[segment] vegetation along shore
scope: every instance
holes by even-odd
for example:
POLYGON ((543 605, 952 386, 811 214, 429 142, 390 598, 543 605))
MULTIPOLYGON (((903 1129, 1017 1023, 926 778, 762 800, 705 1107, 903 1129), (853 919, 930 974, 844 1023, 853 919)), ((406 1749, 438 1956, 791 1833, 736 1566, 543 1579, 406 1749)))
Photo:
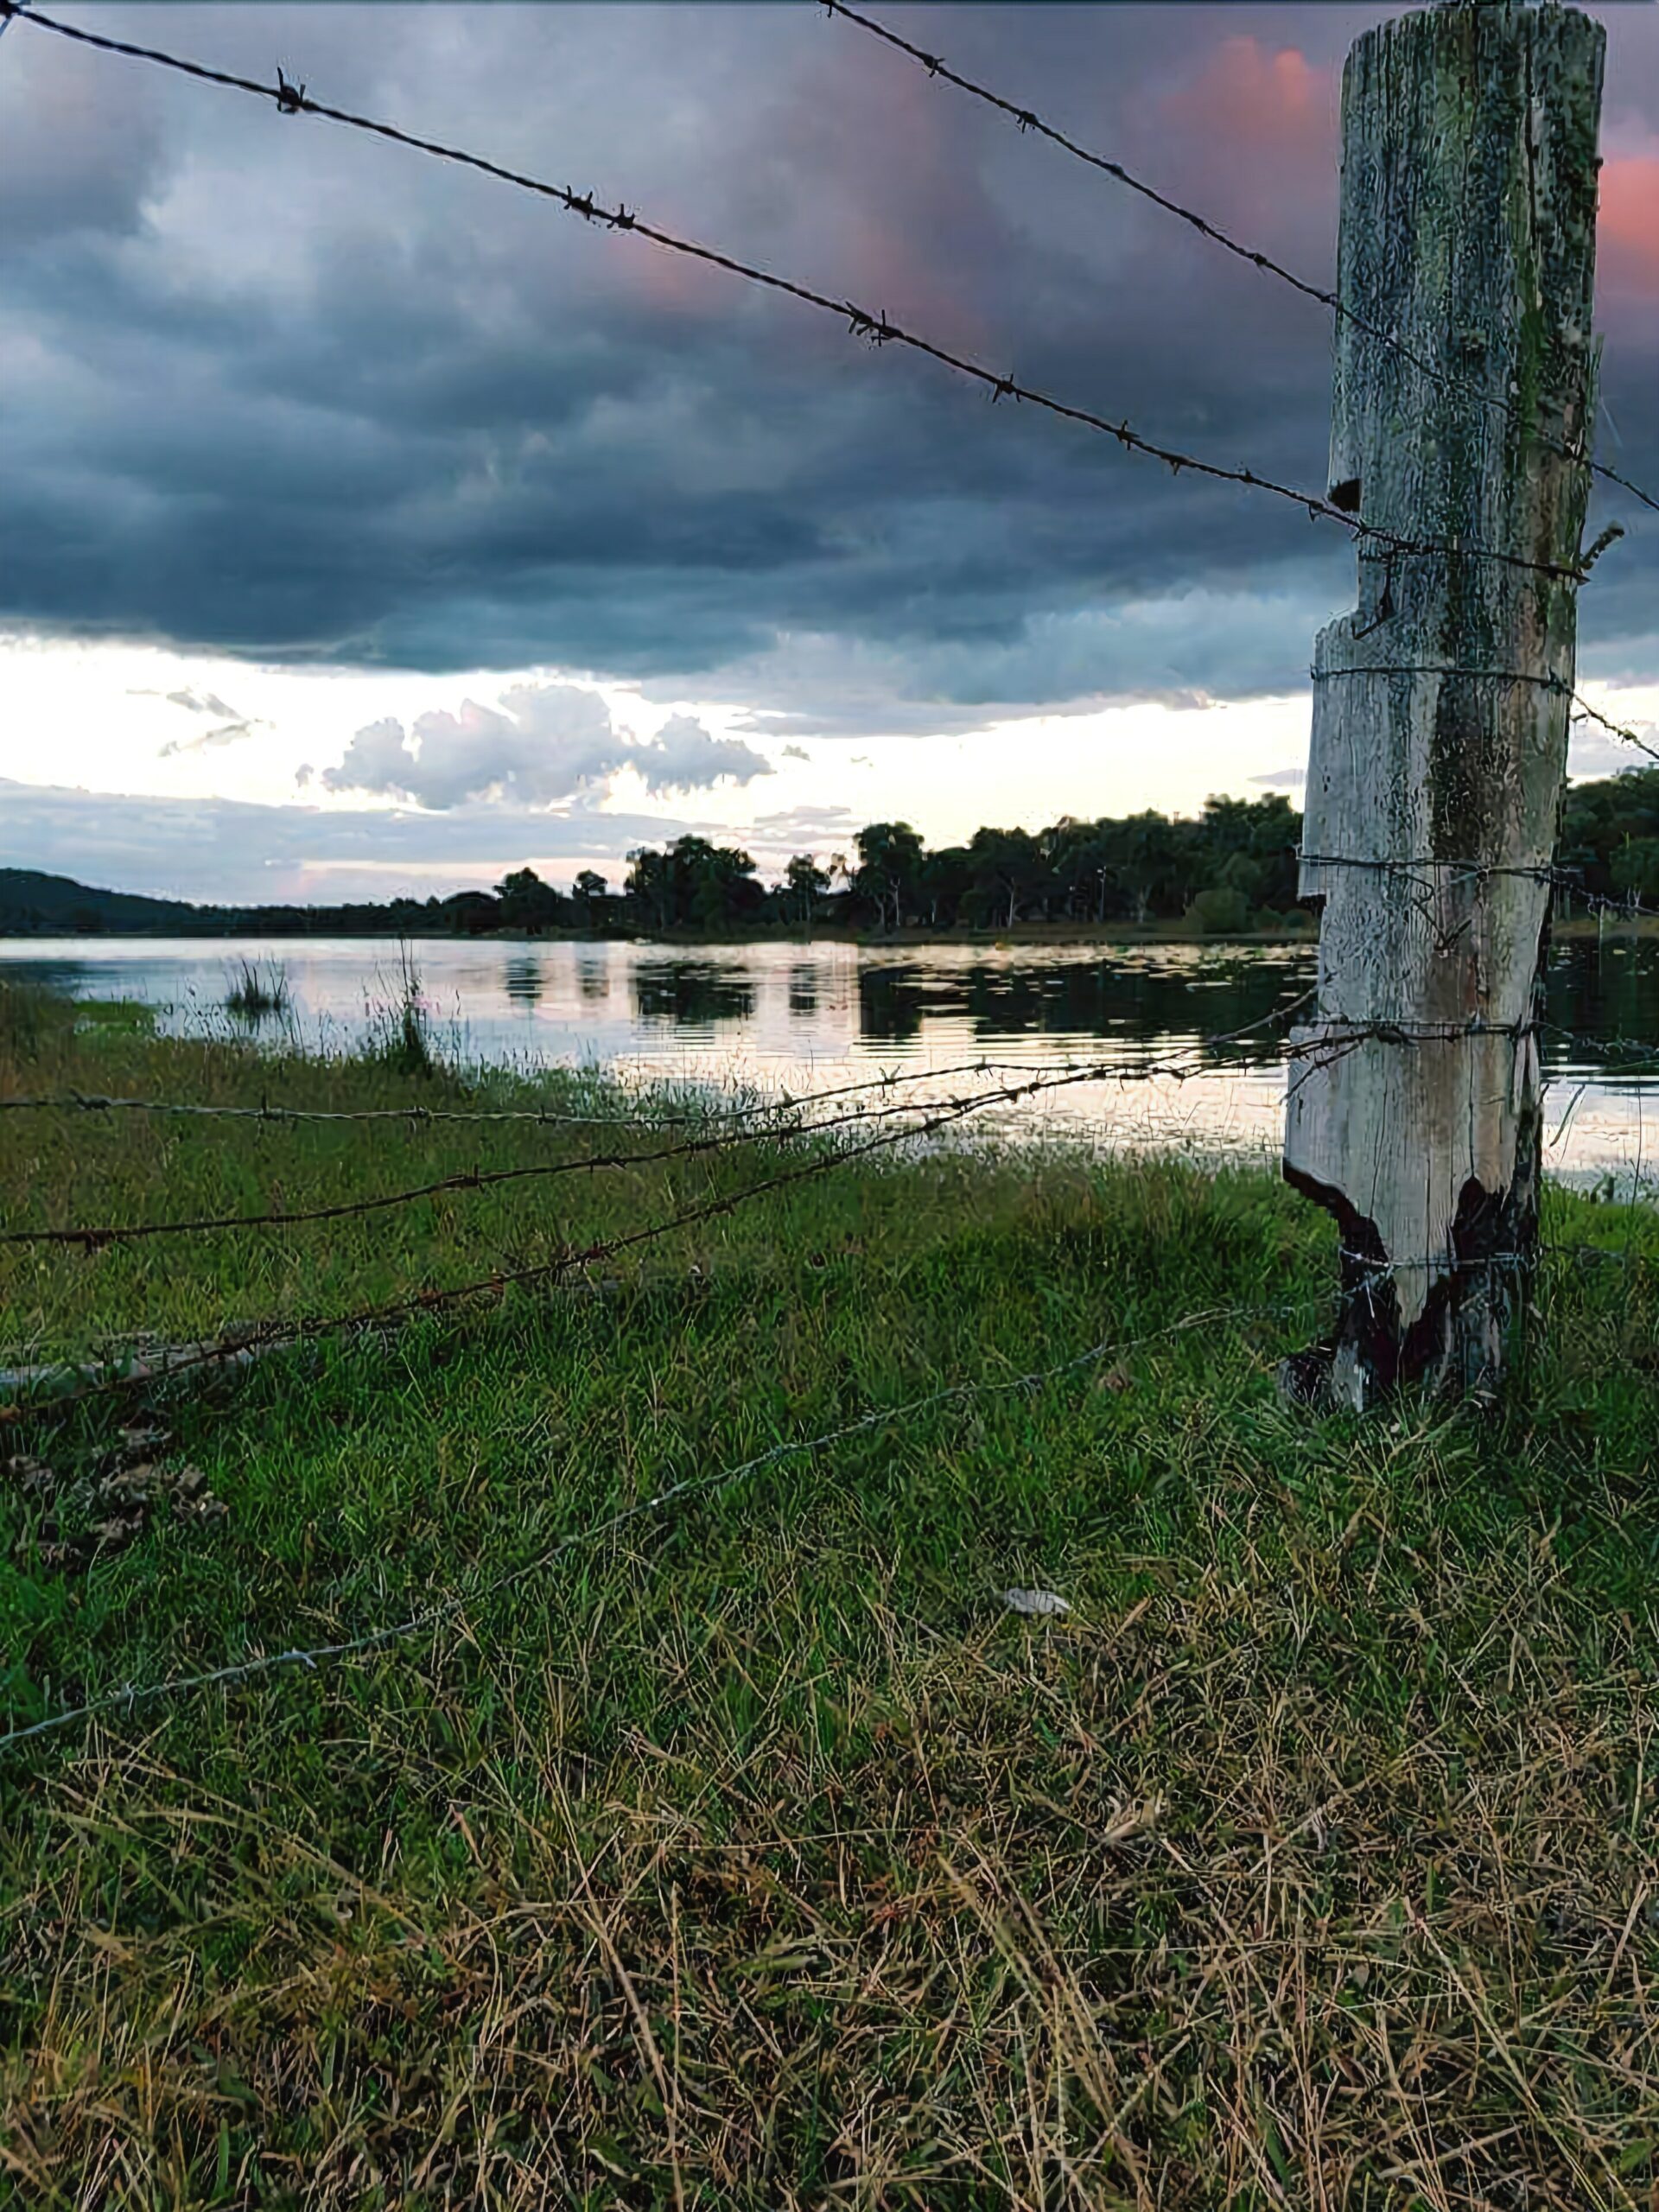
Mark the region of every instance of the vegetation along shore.
POLYGON ((140 1012, 66 1007, 16 987, 0 995, 7 1231, 300 1211, 458 1176, 462 1185, 376 1214, 238 1234, 0 1247, 9 1357, 45 1365, 359 1308, 536 1266, 671 1216, 679 1230, 535 1285, 157 1384, 67 1401, 10 1392, 0 1599, 7 1730, 106 1699, 92 1716, 0 1748, 0 2171, 20 2204, 151 2204, 632 2206, 1455 2203, 1466 2171, 1522 2174, 1529 2204, 1635 2206, 1659 2183, 1655 1433, 1659 1222, 1549 1190, 1544 1330, 1508 1409, 1485 1420, 1405 1401, 1392 1420, 1312 1419, 1280 1408, 1274 1365, 1318 1331, 1333 1274, 1332 1228, 1263 1170, 934 1143, 857 1153, 880 1123, 651 1157, 711 1130, 696 1100, 620 1094, 596 1077, 469 1080, 396 1051, 329 1062, 153 1035, 140 1012), (80 1094, 247 1107, 247 1117, 7 1109, 5 1100, 80 1094), (489 1110, 632 1117, 633 1126, 437 1118, 489 1110), (620 1154, 629 1164, 513 1184, 486 1175, 620 1154), (248 1662, 247 1678, 146 1698, 151 1684, 248 1662), (258 1112, 281 1101, 389 1120, 285 1122, 258 1112), (265 1668, 269 1656, 367 1639, 352 1656, 265 1668))
MULTIPOLYGON (((620 887, 587 868, 563 892, 523 867, 488 890, 332 906, 204 905, 105 890, 29 869, 0 868, 0 935, 634 935, 725 940, 807 931, 923 942, 988 937, 1016 941, 1305 936, 1313 925, 1297 900, 1297 857, 1303 817, 1281 794, 1252 799, 1212 798, 1195 819, 1152 812, 1085 821, 1066 817, 1042 830, 981 829, 963 845, 930 849, 907 822, 867 824, 827 866, 811 853, 794 855, 776 883, 764 885, 748 853, 690 835, 664 849, 636 849, 620 887)), ((1559 850, 1560 917, 1572 923, 1575 901, 1659 900, 1659 769, 1639 769, 1569 788, 1559 850)))

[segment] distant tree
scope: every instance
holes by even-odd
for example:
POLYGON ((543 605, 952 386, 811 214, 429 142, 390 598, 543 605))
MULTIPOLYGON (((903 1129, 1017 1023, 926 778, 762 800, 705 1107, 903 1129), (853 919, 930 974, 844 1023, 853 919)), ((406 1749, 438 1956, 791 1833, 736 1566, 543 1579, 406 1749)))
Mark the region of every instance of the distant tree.
POLYGON ((500 926, 535 933, 556 925, 563 902, 558 893, 527 867, 509 874, 496 887, 500 926))
POLYGON ((486 934, 499 926, 500 911, 496 900, 490 893, 476 891, 463 891, 442 900, 441 910, 453 928, 461 934, 486 934))
POLYGON ((575 876, 572 889, 572 902, 578 926, 590 931, 598 927, 605 918, 607 896, 607 879, 592 869, 582 869, 575 876))
POLYGON ((957 845, 924 855, 918 893, 918 907, 930 928, 949 927, 965 918, 973 884, 974 864, 968 847, 957 845))
POLYGON ((1645 836, 1629 840, 1611 855, 1611 874, 1613 887, 1628 897, 1632 895, 1645 903, 1659 899, 1659 837, 1645 836))
POLYGON ((1126 908, 1136 923, 1145 925, 1156 906, 1168 913, 1180 912, 1181 854, 1174 823, 1160 814, 1149 810, 1122 819, 1101 823, 1113 879, 1122 893, 1126 908))
POLYGON ((1250 903, 1245 894, 1235 887, 1217 885, 1207 887, 1197 893, 1188 910, 1188 919, 1205 935, 1237 935, 1248 930, 1250 919, 1250 903))
POLYGON ((975 893, 983 916, 1000 926, 1012 927, 1033 901, 1039 898, 1049 874, 1039 841, 1024 830, 980 829, 969 842, 968 850, 972 865, 975 893))
POLYGON ((918 831, 903 821, 873 823, 858 832, 855 841, 860 864, 855 881, 856 889, 875 906, 878 927, 902 928, 905 913, 912 908, 921 877, 924 847, 918 831))
POLYGON ((731 923, 754 920, 763 906, 765 895, 754 874, 752 857, 736 848, 716 847, 702 837, 687 835, 663 851, 641 847, 631 854, 626 896, 642 925, 665 931, 687 926, 713 931, 731 923))
POLYGON ((781 894, 787 913, 809 926, 816 913, 818 899, 830 889, 830 873, 819 867, 811 853, 794 855, 787 864, 781 894))

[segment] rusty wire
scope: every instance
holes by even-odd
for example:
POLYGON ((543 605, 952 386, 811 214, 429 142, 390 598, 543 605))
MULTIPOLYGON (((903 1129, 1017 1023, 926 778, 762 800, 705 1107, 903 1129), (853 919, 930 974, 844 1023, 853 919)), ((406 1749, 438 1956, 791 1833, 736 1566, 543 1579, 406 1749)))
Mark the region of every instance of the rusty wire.
POLYGON ((590 193, 554 185, 460 148, 313 99, 279 72, 276 86, 211 67, 162 49, 108 37, 19 7, 17 0, 0 0, 0 15, 99 50, 157 66, 196 79, 272 102, 282 114, 309 114, 493 177, 547 200, 584 220, 635 234, 659 248, 708 265, 843 321, 849 333, 877 347, 893 344, 914 352, 982 386, 993 399, 1017 400, 1114 440, 1124 450, 1204 478, 1262 492, 1303 509, 1312 518, 1335 522, 1366 549, 1383 549, 1389 556, 1478 560, 1577 583, 1586 580, 1583 566, 1541 560, 1471 542, 1418 538, 1382 529, 1317 493, 1162 445, 1137 433, 1129 424, 1055 397, 897 324, 883 310, 875 313, 649 223, 625 206, 606 207, 590 193))
POLYGON ((821 0, 828 15, 848 22, 919 63, 931 77, 947 82, 1012 120, 1021 132, 1039 136, 1183 222, 1217 247, 1322 306, 1403 359, 1427 379, 1522 423, 1531 435, 1563 457, 1621 486, 1649 508, 1659 512, 1659 500, 1617 469, 1591 459, 1583 443, 1576 447, 1552 435, 1503 396, 1483 391, 1478 385, 1444 369, 1345 303, 1336 292, 1300 276, 1266 252, 1246 245, 1201 214, 1157 189, 1116 161, 1085 147, 1034 112, 952 68, 943 60, 840 0, 821 0))

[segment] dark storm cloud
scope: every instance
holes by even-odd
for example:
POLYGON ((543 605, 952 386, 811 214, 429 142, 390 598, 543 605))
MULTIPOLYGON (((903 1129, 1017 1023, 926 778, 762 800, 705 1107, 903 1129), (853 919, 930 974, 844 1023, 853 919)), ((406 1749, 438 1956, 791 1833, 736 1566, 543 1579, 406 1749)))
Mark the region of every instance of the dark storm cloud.
MULTIPOLYGON (((1167 475, 1077 429, 1003 406, 916 359, 861 349, 829 321, 421 157, 60 44, 17 23, 0 67, 0 192, 8 434, 0 449, 0 612, 19 622, 291 659, 463 668, 555 665, 731 700, 756 734, 839 735, 975 727, 1002 713, 1137 694, 1177 699, 1287 690, 1304 675, 1313 629, 1353 597, 1346 540, 1264 499, 1167 475)), ((1323 315, 849 29, 804 9, 103 10, 98 22, 269 78, 274 54, 322 98, 394 117, 630 207, 867 305, 1170 442, 1319 487, 1325 462, 1330 352, 1323 315)), ((928 10, 925 38, 1324 280, 1333 259, 1337 72, 1366 10, 928 10)), ((1615 10, 1606 126, 1604 386, 1630 474, 1659 478, 1650 395, 1659 362, 1659 219, 1643 197, 1659 73, 1659 22, 1615 10)), ((1633 529, 1584 601, 1586 671, 1654 674, 1653 533, 1633 529)))

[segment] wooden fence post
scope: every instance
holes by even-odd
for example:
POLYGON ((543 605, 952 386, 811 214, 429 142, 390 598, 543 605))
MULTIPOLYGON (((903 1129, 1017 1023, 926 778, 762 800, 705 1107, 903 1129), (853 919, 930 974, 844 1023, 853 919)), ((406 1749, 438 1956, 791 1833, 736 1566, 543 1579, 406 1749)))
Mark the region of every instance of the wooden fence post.
POLYGON ((1395 1383, 1417 1379, 1478 1395, 1495 1389, 1536 1257, 1541 1115, 1536 1026, 1574 666, 1577 566, 1587 498, 1596 360, 1591 329, 1603 29, 1584 13, 1555 4, 1459 0, 1381 24, 1357 41, 1344 73, 1342 184, 1330 495, 1379 532, 1442 549, 1412 552, 1360 537, 1358 606, 1317 639, 1300 892, 1321 904, 1318 1006, 1293 1042, 1284 1160, 1287 1179, 1335 1214, 1342 1232, 1340 1305, 1333 1338, 1287 1363, 1281 1381, 1291 1397, 1362 1408, 1395 1383))

